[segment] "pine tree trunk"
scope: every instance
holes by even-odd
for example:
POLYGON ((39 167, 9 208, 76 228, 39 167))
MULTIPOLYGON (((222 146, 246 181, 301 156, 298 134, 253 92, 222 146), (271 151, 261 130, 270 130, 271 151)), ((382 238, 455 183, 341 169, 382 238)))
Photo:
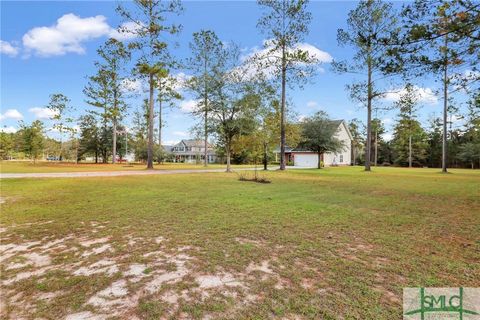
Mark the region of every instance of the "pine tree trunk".
POLYGON ((367 142, 365 153, 365 171, 371 171, 371 165, 370 167, 371 157, 371 148, 372 150, 371 141, 371 127, 372 105, 372 71, 370 58, 368 58, 368 81, 367 86, 368 84, 367 103, 367 142))
MULTIPOLYGON (((205 132, 204 141, 204 167, 207 167, 208 165, 208 158, 207 160, 208 152, 208 118, 207 120, 208 115, 208 111, 205 107, 204 122, 204 128, 205 132)), ((206 104, 206 100, 205 98, 205 102, 206 104)))
POLYGON ((158 139, 159 147, 162 148, 162 125, 163 127, 162 118, 162 95, 161 80, 159 80, 159 120, 159 126, 158 139))
POLYGON ((412 137, 413 136, 409 135, 409 158, 408 156, 409 162, 409 168, 412 168, 412 137))
POLYGON ((227 144, 226 149, 227 163, 226 163, 227 165, 226 172, 231 172, 231 155, 230 146, 231 145, 227 144))
POLYGON ((375 168, 377 166, 378 156, 378 130, 376 127, 375 134, 375 149, 374 160, 374 164, 375 168))
POLYGON ((356 162, 356 154, 355 145, 353 141, 351 143, 351 161, 353 162, 350 164, 354 166, 356 162))
POLYGON ((113 139, 112 156, 112 164, 115 164, 116 162, 116 158, 117 148, 116 150, 117 144, 117 122, 115 117, 114 116, 113 123, 113 139))
POLYGON ((204 167, 208 167, 208 158, 207 160, 208 154, 208 95, 207 91, 208 89, 207 80, 207 76, 208 60, 206 56, 204 58, 204 109, 205 107, 204 114, 204 163, 204 167))
POLYGON ((148 134, 147 157, 147 169, 153 169, 153 138, 154 106, 154 83, 153 74, 150 74, 149 79, 149 109, 148 130, 148 134))
POLYGON ((282 49, 282 70, 281 101, 281 130, 280 153, 281 156, 280 161, 280 170, 286 170, 285 155, 286 136, 285 123, 286 101, 286 58, 285 56, 286 54, 284 46, 282 49))
POLYGON ((267 148, 267 144, 268 143, 264 142, 263 147, 263 164, 265 172, 267 169, 268 171, 268 161, 267 148))
POLYGON ((79 144, 78 139, 75 139, 76 145, 76 164, 78 164, 78 154, 79 144))
POLYGON ((445 35, 445 59, 444 63, 443 86, 443 94, 444 98, 443 113, 443 124, 442 147, 442 172, 447 173, 447 125, 448 103, 448 77, 447 79, 448 73, 448 53, 446 49, 448 45, 448 37, 449 36, 445 35))

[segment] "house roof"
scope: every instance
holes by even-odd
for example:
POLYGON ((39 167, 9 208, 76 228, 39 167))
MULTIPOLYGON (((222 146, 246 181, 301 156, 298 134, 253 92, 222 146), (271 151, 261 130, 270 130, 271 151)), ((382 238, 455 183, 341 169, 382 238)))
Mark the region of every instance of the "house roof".
MULTIPOLYGON (((182 139, 181 141, 173 146, 169 146, 172 148, 175 146, 183 145, 187 147, 192 147, 203 148, 204 146, 204 140, 200 139, 182 139)), ((208 144, 208 148, 213 148, 213 145, 209 143, 208 144)))
MULTIPOLYGON (((338 127, 343 124, 346 131, 351 140, 352 139, 353 139, 348 127, 343 119, 339 119, 341 120, 331 120, 330 122, 338 127)), ((285 146, 285 152, 289 153, 290 152, 311 152, 311 151, 304 148, 296 147, 298 148, 292 148, 288 146, 285 146)), ((280 153, 280 146, 276 146, 278 147, 272 152, 276 153, 280 153)))
POLYGON ((172 150, 173 146, 171 145, 162 145, 162 147, 165 151, 170 152, 172 150))

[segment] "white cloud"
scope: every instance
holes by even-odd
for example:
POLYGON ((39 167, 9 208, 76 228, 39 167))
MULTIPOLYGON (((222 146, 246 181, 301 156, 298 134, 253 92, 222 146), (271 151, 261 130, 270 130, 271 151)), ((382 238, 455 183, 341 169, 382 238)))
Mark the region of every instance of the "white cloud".
POLYGON ((110 27, 105 16, 101 15, 90 17, 82 18, 72 13, 64 15, 58 19, 54 25, 50 26, 36 27, 28 31, 22 38, 23 44, 27 52, 27 57, 29 52, 33 52, 38 55, 45 57, 63 55, 70 52, 80 54, 85 53, 84 42, 104 36, 111 37, 120 40, 127 40, 136 37, 135 32, 121 32, 118 30, 129 31, 136 31, 139 27, 135 22, 128 22, 124 23, 117 29, 110 27))
POLYGON ((306 115, 299 115, 297 119, 299 122, 303 122, 307 117, 306 115))
MULTIPOLYGON (((419 101, 420 103, 431 104, 437 104, 438 102, 438 98, 434 92, 431 88, 424 88, 416 86, 413 86, 419 97, 419 101)), ((406 90, 405 88, 399 88, 385 94, 384 99, 388 101, 393 101, 391 102, 397 101, 400 99, 401 95, 405 94, 406 90)))
POLYGON ((390 118, 385 118, 380 121, 385 125, 388 125, 393 123, 393 120, 390 118))
POLYGON ((190 75, 188 75, 182 72, 180 72, 172 76, 173 80, 173 89, 179 91, 185 88, 188 80, 189 80, 193 77, 190 75))
POLYGON ((391 141, 393 138, 393 134, 388 132, 387 132, 382 135, 382 136, 385 141, 391 141))
POLYGON ((15 57, 19 52, 19 48, 14 46, 8 42, 6 41, 0 40, 0 52, 1 54, 5 54, 11 57, 15 57))
POLYGON ((138 93, 147 92, 147 86, 139 79, 129 79, 127 78, 122 80, 121 86, 121 90, 124 92, 131 92, 138 93))
POLYGON ((174 135, 182 137, 187 137, 188 135, 189 134, 183 131, 174 131, 173 134, 174 135))
POLYGON ((18 131, 18 129, 12 126, 6 127, 7 126, 0 128, 0 132, 10 133, 14 133, 18 131))
POLYGON ((23 119, 23 116, 18 110, 14 109, 8 109, 2 114, 0 114, 0 120, 8 119, 19 120, 23 119))
MULTIPOLYGON (((248 62, 254 58, 257 58, 266 61, 272 61, 280 59, 280 51, 272 51, 273 47, 270 40, 263 40, 263 48, 253 47, 249 53, 241 57, 242 62, 247 62, 242 71, 247 75, 252 76, 259 71, 257 66, 253 63, 248 62)), ((293 47, 288 49, 289 54, 299 50, 306 51, 311 59, 317 64, 324 63, 329 63, 333 61, 333 57, 327 52, 323 51, 308 43, 299 43, 293 47)), ((275 68, 266 68, 261 71, 269 78, 275 77, 275 68)), ((317 66, 317 70, 322 73, 326 70, 317 66)), ((302 63, 298 63, 298 67, 302 65, 302 63)))
POLYGON ((120 41, 132 39, 136 37, 136 31, 142 28, 142 26, 134 22, 131 21, 123 23, 118 29, 111 29, 108 35, 112 38, 114 38, 120 41))
POLYGON ((64 15, 58 19, 55 25, 48 27, 37 27, 28 31, 22 38, 24 47, 29 51, 33 51, 40 56, 50 56, 63 55, 69 52, 80 54, 84 54, 85 50, 82 44, 83 42, 103 36, 108 35, 112 32, 112 28, 107 24, 105 16, 99 15, 92 17, 83 18, 71 13, 64 15))
POLYGON ((161 144, 166 145, 174 145, 180 142, 178 141, 180 140, 166 140, 168 141, 163 141, 163 143, 161 144))
POLYGON ((36 118, 43 119, 50 119, 56 115, 56 113, 50 109, 49 108, 45 108, 35 107, 34 108, 30 108, 29 111, 30 112, 34 114, 36 118))
POLYGON ((198 101, 190 99, 192 100, 182 100, 179 104, 180 108, 183 112, 187 112, 189 113, 195 111, 197 108, 197 102, 198 101))
POLYGON ((320 63, 328 63, 332 62, 333 58, 328 52, 323 51, 312 45, 307 43, 300 43, 293 49, 299 49, 308 52, 310 56, 316 60, 320 63))
POLYGON ((453 114, 452 116, 451 114, 449 121, 451 121, 453 123, 459 123, 463 121, 465 119, 461 116, 457 115, 453 114))
POLYGON ((307 107, 311 108, 315 108, 318 107, 318 103, 315 101, 308 101, 307 103, 307 107))

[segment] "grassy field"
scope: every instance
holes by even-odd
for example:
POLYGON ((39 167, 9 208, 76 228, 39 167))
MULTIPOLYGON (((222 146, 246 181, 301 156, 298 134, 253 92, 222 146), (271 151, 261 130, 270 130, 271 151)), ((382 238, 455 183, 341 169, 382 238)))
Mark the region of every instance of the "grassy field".
POLYGON ((422 286, 445 287, 480 287, 480 171, 453 170, 447 175, 428 169, 379 168, 368 174, 358 167, 266 173, 273 183, 263 184, 238 181, 236 174, 220 173, 138 177, 2 180, 1 267, 3 318, 79 319, 91 316, 118 319, 130 318, 151 319, 270 319, 401 319, 402 288, 422 286))
MULTIPOLYGON (((38 173, 61 172, 83 172, 106 171, 121 171, 142 170, 146 170, 146 164, 140 164, 136 163, 132 164, 106 164, 84 163, 77 164, 69 162, 51 162, 43 161, 35 163, 28 161, 0 161, 0 173, 38 173)), ((202 164, 168 163, 163 164, 155 164, 153 168, 157 170, 180 169, 206 169, 202 164)), ((206 168, 210 169, 225 168, 225 165, 219 164, 211 164, 206 168)), ((247 167, 252 167, 252 165, 233 165, 232 168, 247 167)))

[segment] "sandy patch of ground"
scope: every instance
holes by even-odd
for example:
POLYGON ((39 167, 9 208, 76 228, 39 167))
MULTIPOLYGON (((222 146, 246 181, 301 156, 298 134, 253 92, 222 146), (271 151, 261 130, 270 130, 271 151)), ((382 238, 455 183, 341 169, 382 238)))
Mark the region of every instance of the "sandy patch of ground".
MULTIPOLYGON (((48 271, 62 272, 66 280, 76 277, 99 277, 101 285, 96 291, 86 297, 84 304, 65 318, 71 320, 88 319, 92 320, 105 319, 112 316, 131 318, 138 310, 141 299, 148 297, 154 297, 167 305, 166 314, 171 316, 181 314, 181 301, 203 301, 212 297, 223 299, 243 297, 238 305, 243 305, 256 302, 256 294, 251 288, 252 281, 276 280, 279 286, 285 286, 280 277, 272 266, 272 261, 251 262, 243 271, 217 270, 213 272, 206 272, 199 269, 200 261, 193 254, 201 249, 190 246, 173 247, 166 245, 155 251, 146 251, 150 246, 136 246, 135 252, 119 253, 113 250, 111 237, 102 237, 84 236, 79 239, 73 233, 62 238, 46 237, 39 241, 26 241, 22 243, 2 243, 0 249, 6 272, 2 275, 1 290, 6 293, 4 309, 14 310, 15 314, 9 314, 7 318, 22 318, 34 314, 37 306, 53 303, 62 296, 71 293, 56 289, 52 292, 33 290, 25 294, 22 290, 22 282, 32 279, 41 284, 48 271), (140 259, 137 263, 133 257, 140 259)), ((149 243, 158 249, 158 244, 168 243, 168 239, 160 236, 154 239, 126 236, 119 243, 115 243, 115 248, 124 248, 137 243, 149 243)), ((263 245, 258 241, 246 239, 236 240, 246 244, 263 245)))

